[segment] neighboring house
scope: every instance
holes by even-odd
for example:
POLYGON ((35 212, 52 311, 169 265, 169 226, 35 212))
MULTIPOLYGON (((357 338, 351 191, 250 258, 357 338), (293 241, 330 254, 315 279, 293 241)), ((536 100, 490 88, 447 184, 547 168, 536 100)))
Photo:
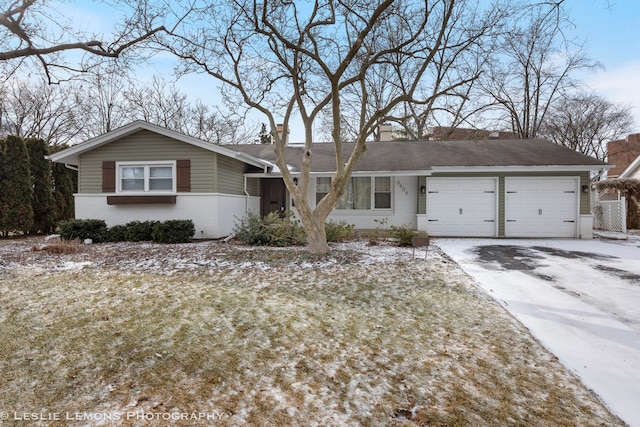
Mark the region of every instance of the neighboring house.
MULTIPOLYGON (((621 174, 628 169, 631 164, 640 156, 640 133, 628 135, 625 139, 617 140, 608 142, 607 146, 608 158, 608 163, 614 166, 607 172, 607 178, 615 178, 622 177, 621 174)), ((625 176, 628 178, 631 176, 625 176)))
POLYGON ((627 178, 636 179, 640 180, 640 154, 618 175, 618 178, 627 178))
MULTIPOLYGON (((435 236, 496 237, 592 237, 592 217, 589 198, 590 172, 609 168, 608 164, 544 140, 488 140, 484 141, 371 142, 358 163, 343 197, 329 219, 347 221, 359 229, 374 229, 384 224, 423 230, 435 236)), ((271 145, 249 145, 218 146, 147 123, 138 121, 50 156, 53 161, 73 165, 79 169, 79 191, 76 197, 76 217, 105 219, 109 226, 134 220, 193 219, 196 225, 196 238, 216 238, 231 234, 235 222, 253 210, 262 214, 289 209, 295 210, 275 163, 275 154, 271 145)), ((313 165, 308 200, 313 206, 328 190, 335 163, 332 144, 319 143, 312 146, 313 165)), ((303 152, 302 145, 290 144, 287 149, 289 167, 294 176, 299 173, 303 152)), ((351 152, 353 145, 344 144, 345 156, 351 152)))
POLYGON ((460 127, 452 128, 438 126, 433 128, 429 139, 438 141, 457 140, 476 140, 499 139, 516 139, 517 135, 513 132, 505 131, 493 131, 460 127))

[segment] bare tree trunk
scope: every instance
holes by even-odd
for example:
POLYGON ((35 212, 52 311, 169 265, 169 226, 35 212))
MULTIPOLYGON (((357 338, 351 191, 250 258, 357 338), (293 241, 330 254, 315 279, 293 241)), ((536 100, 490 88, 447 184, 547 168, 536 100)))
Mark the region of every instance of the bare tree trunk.
POLYGON ((325 227, 326 215, 321 219, 322 214, 315 213, 310 220, 309 224, 305 228, 309 249, 312 254, 327 254, 330 250, 327 240, 325 227))

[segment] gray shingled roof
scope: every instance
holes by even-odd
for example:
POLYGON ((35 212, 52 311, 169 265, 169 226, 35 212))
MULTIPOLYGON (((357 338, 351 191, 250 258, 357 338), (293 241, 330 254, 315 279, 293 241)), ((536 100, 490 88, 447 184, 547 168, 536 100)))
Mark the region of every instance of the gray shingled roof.
MULTIPOLYGON (((367 150, 356 165, 356 171, 404 171, 429 170, 435 167, 495 167, 578 166, 587 169, 596 169, 604 167, 608 164, 546 140, 537 139, 523 140, 448 141, 372 142, 367 144, 367 150)), ((313 172, 335 172, 335 160, 332 143, 317 143, 312 146, 313 172)), ((275 163, 275 154, 271 145, 237 145, 228 147, 249 154, 260 159, 275 163)), ((300 170, 303 146, 290 144, 287 148, 288 163, 294 172, 300 170)), ((354 144, 344 144, 345 157, 353 150, 354 144)))

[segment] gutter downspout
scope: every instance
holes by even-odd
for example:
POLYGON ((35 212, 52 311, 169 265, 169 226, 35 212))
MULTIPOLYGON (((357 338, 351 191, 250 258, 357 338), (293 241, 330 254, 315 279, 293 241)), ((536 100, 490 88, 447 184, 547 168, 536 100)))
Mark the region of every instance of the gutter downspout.
POLYGON ((243 191, 245 195, 245 216, 248 215, 248 199, 250 196, 247 186, 248 184, 246 175, 243 175, 243 191))

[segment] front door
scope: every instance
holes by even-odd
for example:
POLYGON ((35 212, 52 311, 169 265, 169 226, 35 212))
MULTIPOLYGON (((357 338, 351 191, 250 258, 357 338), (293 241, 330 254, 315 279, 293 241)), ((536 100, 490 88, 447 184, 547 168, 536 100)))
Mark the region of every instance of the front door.
POLYGON ((285 185, 282 179, 276 178, 266 178, 261 180, 261 216, 265 216, 272 212, 277 212, 283 216, 286 209, 286 194, 287 194, 285 185))

